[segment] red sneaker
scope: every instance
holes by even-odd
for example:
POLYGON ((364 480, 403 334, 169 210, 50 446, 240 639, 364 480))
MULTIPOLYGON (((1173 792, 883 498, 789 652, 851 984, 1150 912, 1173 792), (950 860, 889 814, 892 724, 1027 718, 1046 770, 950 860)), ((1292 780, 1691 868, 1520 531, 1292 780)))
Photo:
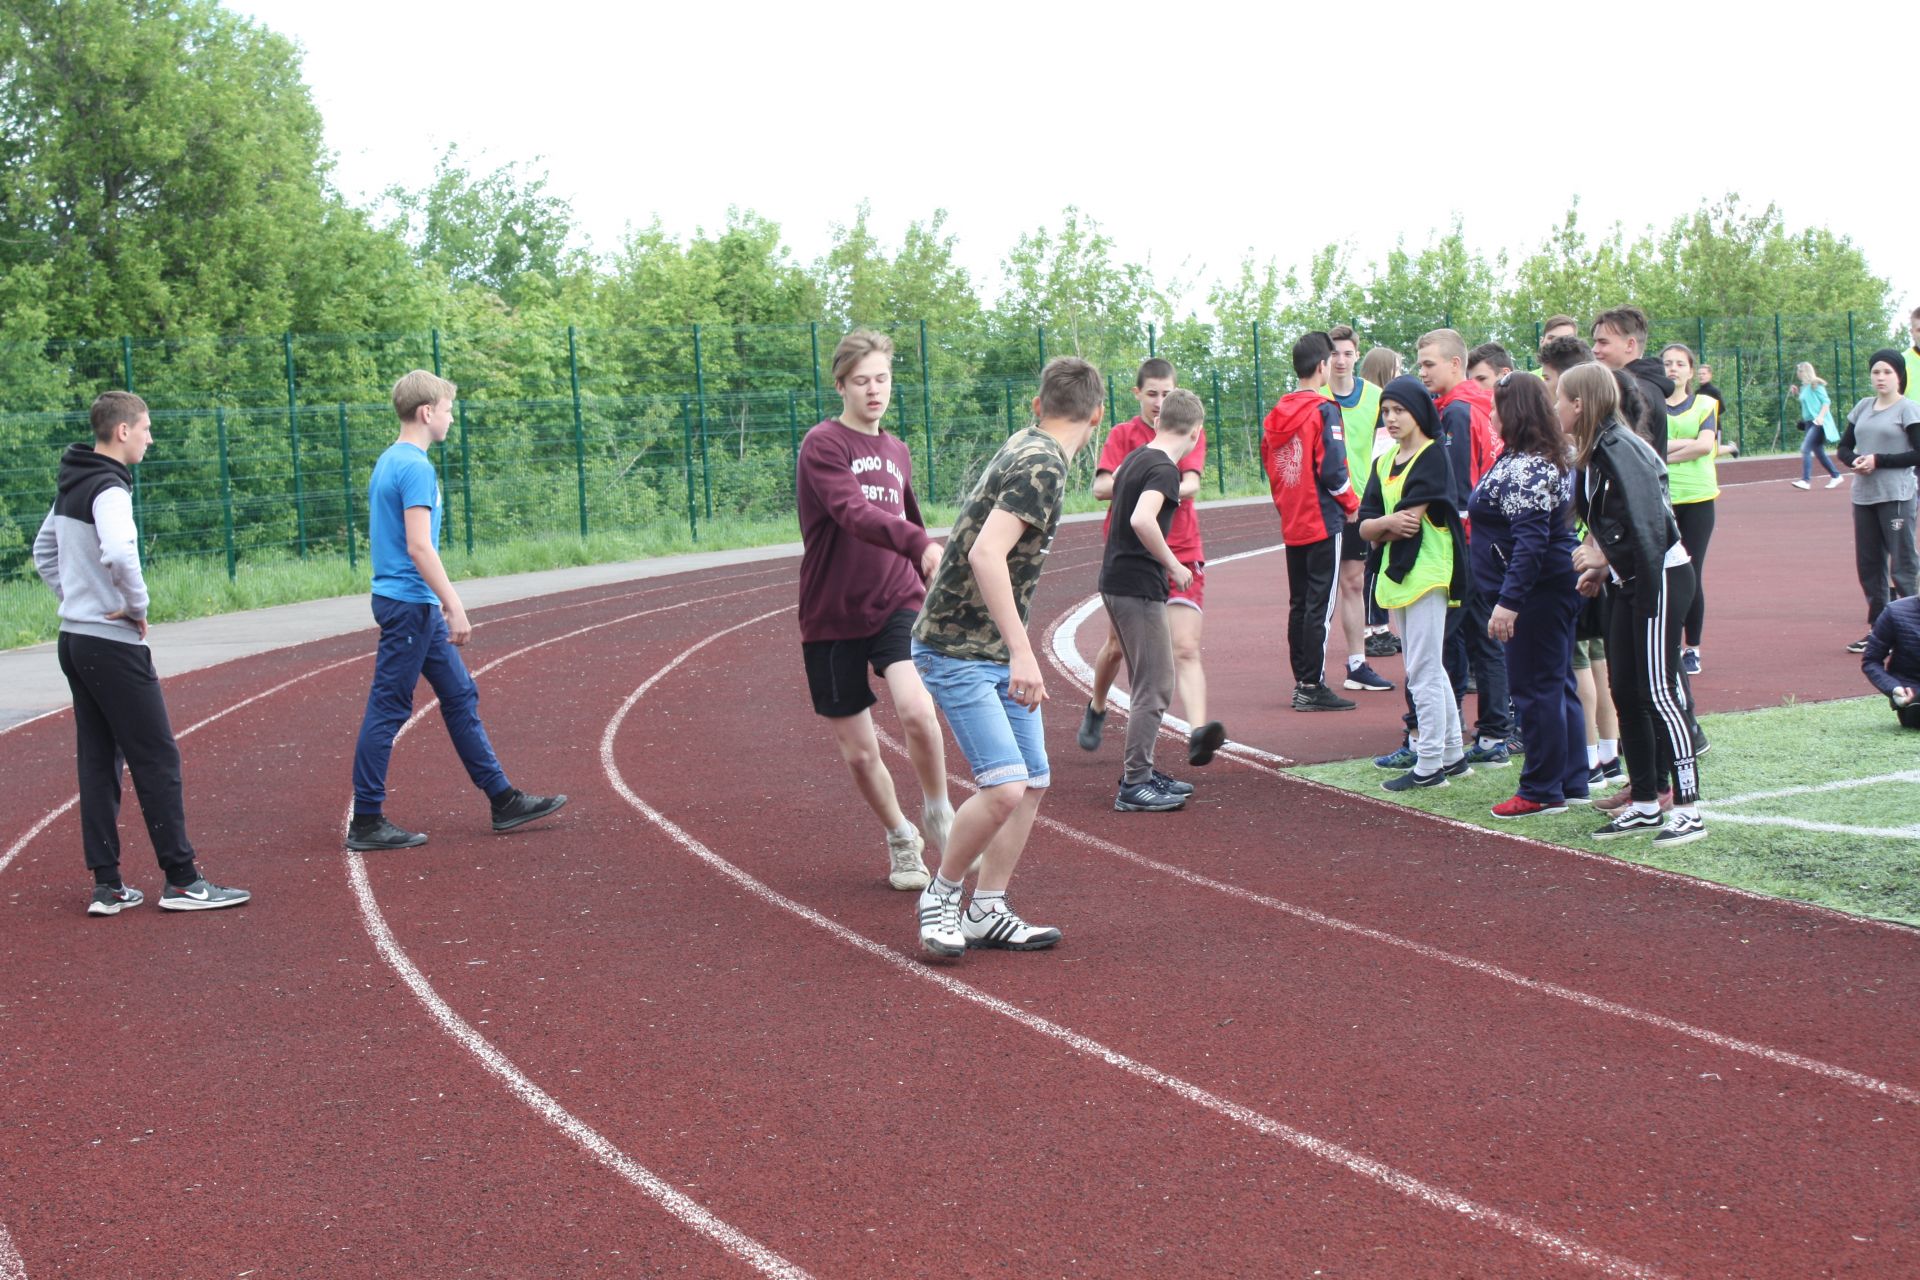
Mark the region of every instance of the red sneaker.
POLYGON ((1541 814, 1558 814, 1567 812, 1567 807, 1564 803, 1542 804, 1517 795, 1491 808, 1491 815, 1498 819, 1516 819, 1541 814))

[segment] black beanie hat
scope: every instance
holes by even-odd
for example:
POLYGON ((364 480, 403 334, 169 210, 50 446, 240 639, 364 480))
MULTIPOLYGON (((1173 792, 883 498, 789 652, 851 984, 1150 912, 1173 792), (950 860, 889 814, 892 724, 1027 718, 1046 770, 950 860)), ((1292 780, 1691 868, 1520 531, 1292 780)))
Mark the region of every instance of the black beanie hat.
POLYGON ((1885 362, 1896 372, 1898 388, 1902 394, 1906 394, 1908 381, 1906 362, 1903 353, 1891 348, 1883 348, 1873 354, 1869 362, 1869 370, 1875 364, 1885 362))
POLYGON ((1440 429, 1439 418, 1432 396, 1418 378, 1410 375, 1402 375, 1389 382, 1381 392, 1382 400, 1398 403, 1411 412, 1423 434, 1430 438, 1437 438, 1440 429))

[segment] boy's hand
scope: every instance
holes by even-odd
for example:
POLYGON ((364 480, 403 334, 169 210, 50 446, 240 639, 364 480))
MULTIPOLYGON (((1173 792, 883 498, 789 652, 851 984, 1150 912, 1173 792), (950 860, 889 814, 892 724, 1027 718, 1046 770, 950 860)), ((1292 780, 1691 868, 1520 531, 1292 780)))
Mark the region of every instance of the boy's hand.
POLYGON ((919 571, 924 582, 930 583, 942 558, 944 548, 940 543, 930 542, 920 557, 919 571))
POLYGON ((1594 598, 1599 596, 1607 576, 1604 569, 1595 568, 1583 571, 1576 584, 1577 592, 1584 597, 1594 598))
POLYGON ((144 641, 148 634, 148 624, 146 618, 130 618, 125 610, 121 609, 104 615, 106 620, 127 620, 132 622, 135 626, 140 639, 144 641))
POLYGON ((1170 579, 1177 589, 1184 592, 1189 588, 1193 580, 1193 571, 1186 565, 1182 563, 1174 566, 1169 572, 1170 579))
POLYGON ((449 607, 443 606, 443 612, 449 632, 449 642, 456 646, 463 646, 470 637, 473 629, 462 604, 456 603, 449 607))
POLYGON ((1904 708, 1912 704, 1915 697, 1915 691, 1912 687, 1902 686, 1894 691, 1892 695, 1892 701, 1895 707, 1904 708))
POLYGON ((1010 693, 1016 703, 1030 710, 1036 710, 1047 697, 1037 659, 1032 652, 1014 656, 1009 665, 1010 693))

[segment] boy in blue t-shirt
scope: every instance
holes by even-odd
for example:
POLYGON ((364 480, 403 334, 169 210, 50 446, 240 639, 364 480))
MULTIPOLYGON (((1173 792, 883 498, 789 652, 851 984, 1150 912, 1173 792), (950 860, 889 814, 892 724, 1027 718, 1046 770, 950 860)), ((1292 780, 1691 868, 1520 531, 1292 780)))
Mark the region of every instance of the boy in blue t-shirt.
POLYGON ((427 371, 414 370, 395 383, 392 399, 401 424, 398 440, 376 461, 369 487, 369 539, 372 561, 372 611, 381 631, 374 675, 357 743, 353 768, 354 808, 345 847, 361 852, 424 845, 428 836, 399 827, 384 816, 385 780, 394 737, 412 713, 414 689, 423 674, 440 700, 442 716, 455 747, 473 782, 490 798, 494 831, 506 831, 552 814, 566 803, 567 796, 531 796, 509 785, 477 712, 478 690, 456 650, 471 636, 472 625, 436 551, 442 515, 441 488, 426 448, 445 440, 452 422, 455 385, 427 371))

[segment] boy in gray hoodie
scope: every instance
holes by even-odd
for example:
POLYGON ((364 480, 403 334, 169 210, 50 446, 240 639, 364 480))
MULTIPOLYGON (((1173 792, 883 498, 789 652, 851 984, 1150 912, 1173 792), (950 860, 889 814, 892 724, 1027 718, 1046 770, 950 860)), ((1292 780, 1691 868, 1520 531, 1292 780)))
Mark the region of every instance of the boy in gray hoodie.
POLYGON ((122 761, 130 770, 152 843, 167 881, 158 905, 168 910, 207 910, 240 905, 250 899, 248 891, 214 885, 201 876, 186 832, 179 755, 146 638, 149 596, 142 575, 131 498, 131 467, 140 463, 152 441, 147 405, 132 393, 103 393, 90 409, 94 444, 71 444, 61 459, 56 500, 38 533, 33 550, 35 568, 59 600, 58 660, 73 692, 83 849, 95 883, 87 913, 107 917, 144 902, 144 894, 121 881, 118 829, 122 761))

